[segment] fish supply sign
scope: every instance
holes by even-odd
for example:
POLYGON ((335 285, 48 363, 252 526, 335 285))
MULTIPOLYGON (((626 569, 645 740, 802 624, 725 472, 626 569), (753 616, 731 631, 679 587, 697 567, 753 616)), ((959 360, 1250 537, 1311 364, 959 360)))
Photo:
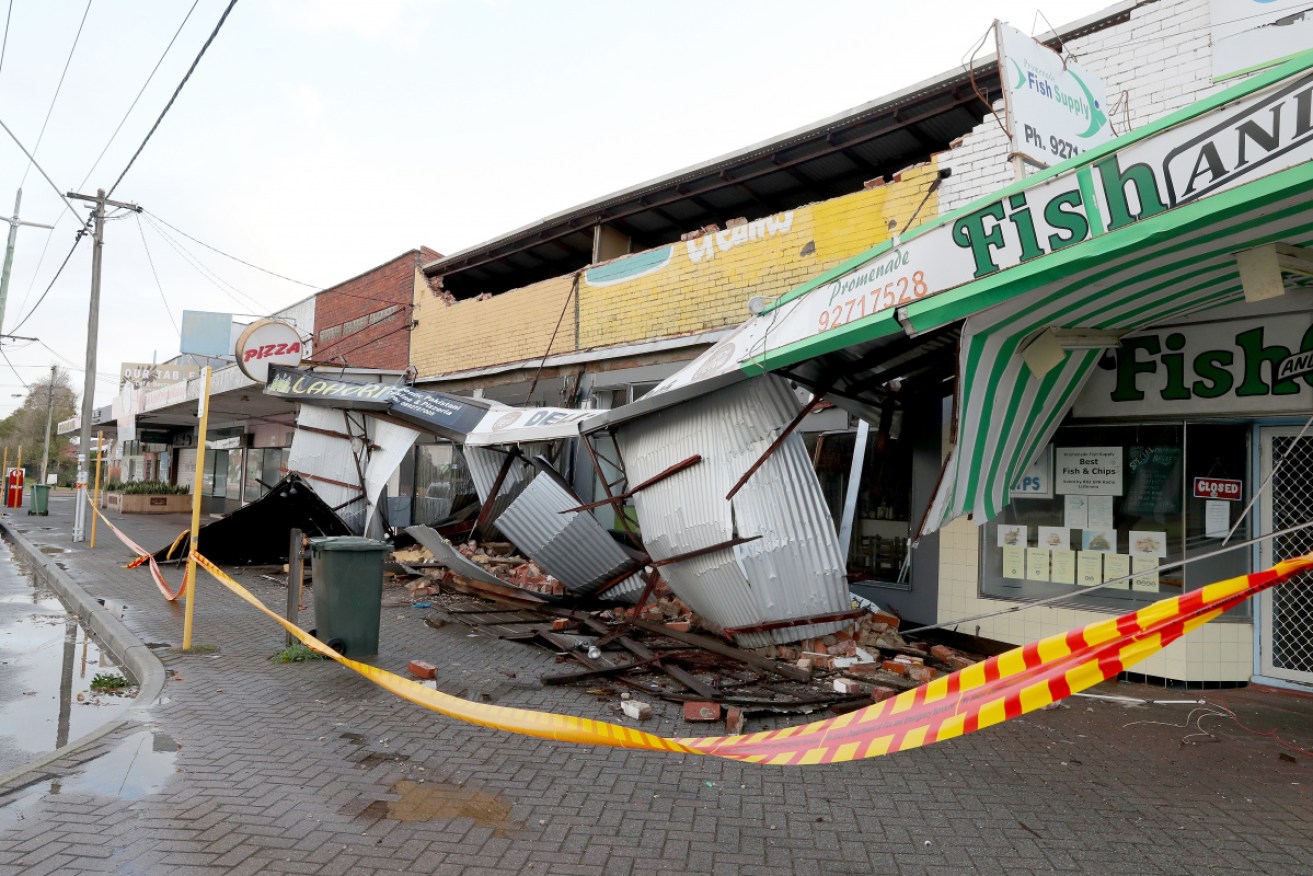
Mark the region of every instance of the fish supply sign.
POLYGON ((1193 494, 1195 498, 1235 501, 1241 501, 1243 488, 1243 482, 1239 480, 1204 477, 1194 477, 1193 482, 1193 494))
POLYGON ((1106 113, 1106 89, 1101 79, 1007 24, 995 22, 1000 58, 1000 71, 1011 122, 1010 128, 1013 150, 1035 163, 1048 166, 1069 158, 1111 139, 1112 133, 1106 113))
POLYGON ((1107 446, 1103 447, 1056 448, 1056 493, 1064 495, 1098 495, 1119 496, 1123 494, 1122 447, 1107 446))

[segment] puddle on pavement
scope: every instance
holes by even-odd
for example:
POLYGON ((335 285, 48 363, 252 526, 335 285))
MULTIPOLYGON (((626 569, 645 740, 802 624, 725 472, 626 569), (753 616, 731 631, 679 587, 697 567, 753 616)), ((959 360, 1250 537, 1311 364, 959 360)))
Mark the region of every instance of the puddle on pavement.
POLYGON ((48 588, 36 586, 21 563, 14 562, 8 545, 0 542, 0 556, 12 561, 0 563, 0 691, 0 774, 5 774, 85 734, 122 713, 132 702, 132 697, 92 692, 91 681, 99 673, 122 674, 115 662, 48 588))
POLYGON ((43 545, 38 548, 42 553, 49 555, 56 555, 72 552, 68 549, 49 545, 43 545))
POLYGON ((176 761, 179 746, 169 735, 149 730, 141 730, 126 737, 103 755, 81 766, 78 771, 60 778, 44 778, 15 791, 9 798, 0 798, 0 830, 13 827, 27 818, 38 803, 46 797, 61 794, 108 797, 126 800, 135 800, 162 791, 171 777, 178 772, 176 761))
POLYGON ((498 796, 466 787, 437 782, 419 782, 403 780, 393 785, 391 790, 399 800, 376 800, 362 812, 362 817, 384 818, 404 822, 423 822, 439 819, 466 818, 481 826, 492 828, 494 836, 507 837, 512 829, 520 827, 521 823, 510 820, 510 804, 498 796))

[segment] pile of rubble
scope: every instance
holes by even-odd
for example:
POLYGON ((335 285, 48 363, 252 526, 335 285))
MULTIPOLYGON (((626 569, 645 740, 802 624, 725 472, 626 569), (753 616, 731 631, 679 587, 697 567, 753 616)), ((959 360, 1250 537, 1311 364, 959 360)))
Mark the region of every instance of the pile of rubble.
MULTIPOLYGON (((508 542, 489 541, 485 542, 468 541, 456 547, 460 554, 478 565, 495 577, 517 588, 551 596, 563 596, 566 591, 563 583, 541 569, 536 563, 515 554, 513 545, 508 542)), ((452 583, 457 573, 442 566, 432 565, 434 558, 426 548, 417 545, 393 552, 394 561, 421 570, 425 578, 409 582, 406 586, 413 596, 420 598, 438 593, 442 583, 452 583)))

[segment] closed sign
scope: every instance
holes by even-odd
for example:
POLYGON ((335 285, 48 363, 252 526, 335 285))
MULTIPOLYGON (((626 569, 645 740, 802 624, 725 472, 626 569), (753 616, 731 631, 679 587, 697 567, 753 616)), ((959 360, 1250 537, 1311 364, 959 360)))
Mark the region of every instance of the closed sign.
POLYGON ((1243 488, 1243 482, 1239 480, 1224 479, 1203 477, 1196 477, 1193 481, 1193 494, 1195 498, 1212 499, 1219 499, 1233 501, 1241 501, 1243 488))

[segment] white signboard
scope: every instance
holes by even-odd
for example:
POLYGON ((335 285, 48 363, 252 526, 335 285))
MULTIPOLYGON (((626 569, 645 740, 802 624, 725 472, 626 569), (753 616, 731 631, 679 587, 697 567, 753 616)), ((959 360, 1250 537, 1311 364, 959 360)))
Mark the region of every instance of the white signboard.
POLYGON ((1272 65, 1313 46, 1313 4, 1306 0, 1211 0, 1210 8, 1213 80, 1221 80, 1272 65))
POLYGON ((1009 113, 1013 151, 1042 166, 1051 166, 1112 139, 1112 132, 1107 116, 1106 89, 1101 78, 1007 24, 996 22, 999 56, 999 69, 1009 113))
POLYGON ((1123 491, 1123 456, 1121 446, 1107 447, 1077 447, 1056 449, 1055 482, 1057 493, 1090 496, 1121 496, 1123 491))
POLYGON ((1307 414, 1313 406, 1313 296, 1309 292, 1291 291, 1285 296, 1297 310, 1265 317, 1166 327, 1148 333, 1124 337, 1115 351, 1115 368, 1094 370, 1072 409, 1076 417, 1101 417, 1251 414, 1307 414))

